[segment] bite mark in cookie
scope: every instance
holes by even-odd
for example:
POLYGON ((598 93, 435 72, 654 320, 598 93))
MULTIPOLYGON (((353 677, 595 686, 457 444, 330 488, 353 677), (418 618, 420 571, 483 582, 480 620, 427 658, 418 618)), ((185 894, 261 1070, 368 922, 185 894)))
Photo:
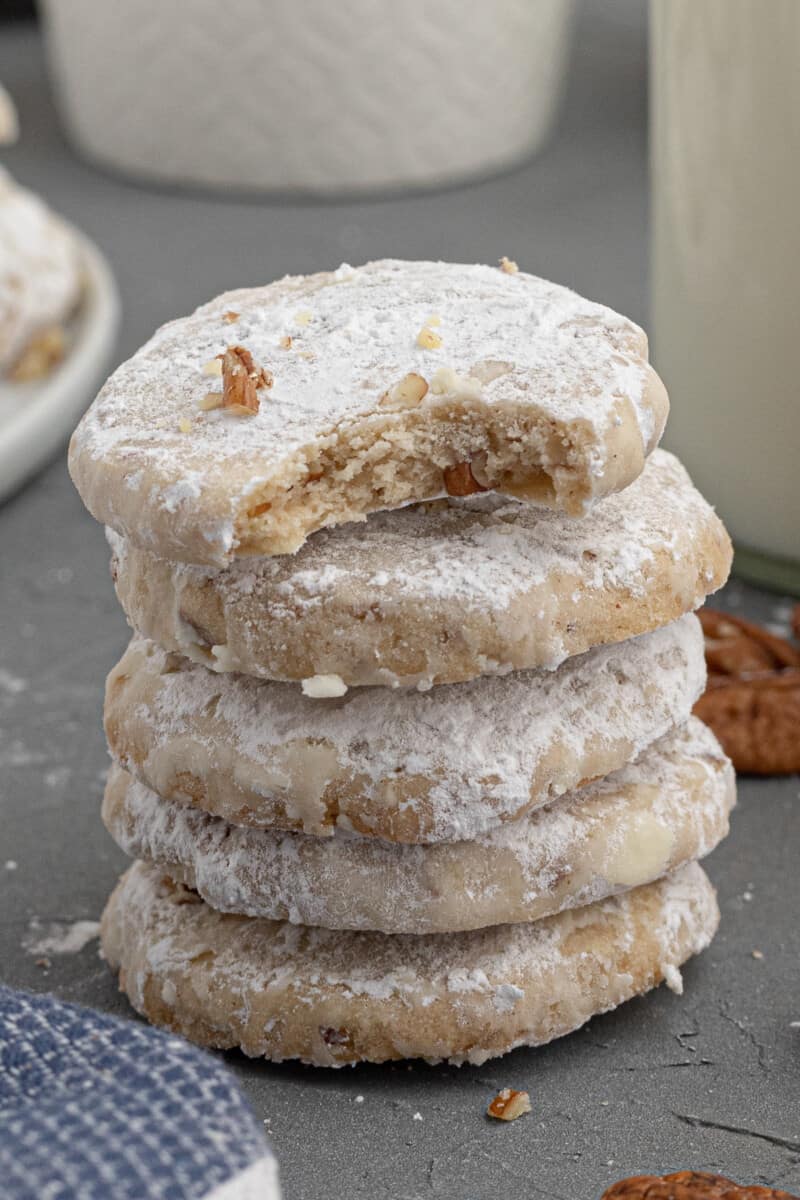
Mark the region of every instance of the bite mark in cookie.
POLYGON ((73 437, 70 461, 75 482, 92 513, 135 541, 179 561, 220 565, 240 556, 294 552, 312 531, 442 494, 444 472, 482 458, 480 485, 576 515, 634 481, 659 439, 669 406, 663 386, 648 363, 646 337, 637 326, 612 311, 534 276, 489 267, 386 261, 315 276, 288 278, 265 288, 229 293, 185 319, 166 326, 111 378, 73 437), (248 371, 230 364, 231 402, 207 411, 190 444, 170 438, 171 421, 202 399, 202 365, 226 350, 225 325, 233 311, 238 342, 258 362, 269 361, 274 380, 268 405, 256 402, 248 371), (413 402, 387 406, 383 397, 409 375, 424 379, 428 389, 413 402), (231 411, 250 415, 246 422, 229 421, 231 411), (292 352, 271 357, 287 340, 292 352))

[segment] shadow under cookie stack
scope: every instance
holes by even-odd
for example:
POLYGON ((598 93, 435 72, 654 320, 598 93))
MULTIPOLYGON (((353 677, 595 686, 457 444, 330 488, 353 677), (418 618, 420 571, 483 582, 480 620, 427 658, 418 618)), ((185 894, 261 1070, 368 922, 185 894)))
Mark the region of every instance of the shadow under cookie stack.
POLYGON ((520 1045, 542 1044, 663 981, 680 992, 682 963, 708 945, 719 921, 714 892, 698 862, 725 836, 734 796, 733 770, 710 731, 690 714, 706 682, 703 641, 694 609, 726 580, 732 554, 725 530, 674 457, 656 448, 669 407, 641 330, 626 318, 502 262, 500 268, 389 261, 227 294, 160 332, 113 375, 72 438, 70 469, 87 507, 109 527, 115 588, 135 635, 107 683, 105 719, 112 760, 102 815, 115 841, 136 860, 110 898, 102 923, 103 952, 136 1010, 205 1045, 326 1066, 406 1058, 478 1063, 520 1045))

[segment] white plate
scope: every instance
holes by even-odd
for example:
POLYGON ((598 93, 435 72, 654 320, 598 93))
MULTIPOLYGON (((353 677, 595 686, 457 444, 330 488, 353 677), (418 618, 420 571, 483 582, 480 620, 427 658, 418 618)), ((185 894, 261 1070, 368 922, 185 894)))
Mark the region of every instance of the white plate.
POLYGON ((81 249, 86 279, 84 294, 78 310, 69 323, 70 348, 64 360, 43 380, 22 384, 0 380, 0 502, 9 497, 19 486, 56 453, 92 399, 111 352, 118 326, 119 304, 116 286, 108 264, 98 249, 79 232, 73 231, 81 249))

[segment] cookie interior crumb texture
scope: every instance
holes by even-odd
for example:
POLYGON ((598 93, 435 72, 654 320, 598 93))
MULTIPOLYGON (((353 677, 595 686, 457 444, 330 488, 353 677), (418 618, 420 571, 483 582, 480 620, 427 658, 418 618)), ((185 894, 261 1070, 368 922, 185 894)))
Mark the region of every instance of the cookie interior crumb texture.
POLYGON ((388 260, 225 294, 188 317, 165 326, 112 376, 72 437, 70 469, 84 501, 96 517, 153 552, 181 561, 221 566, 237 556, 294 552, 315 529, 363 519, 368 513, 446 494, 464 495, 493 489, 577 516, 635 479, 660 438, 669 408, 664 387, 647 361, 647 339, 640 328, 611 310, 531 275, 485 266, 388 260), (199 407, 208 390, 205 365, 232 345, 243 347, 274 381, 250 416, 199 407), (180 423, 192 420, 189 434, 181 434, 180 423))
POLYGON ((417 936, 329 930, 215 912, 194 892, 167 879, 158 869, 137 862, 123 877, 105 909, 101 934, 103 952, 134 1007, 155 1023, 215 1048, 240 1047, 247 1055, 336 1067, 362 1061, 380 1062, 409 1058, 478 1064, 521 1045, 539 1045, 577 1029, 591 1017, 655 986, 710 943, 720 918, 713 887, 695 862, 660 880, 610 899, 528 924, 512 924, 463 933, 417 936))

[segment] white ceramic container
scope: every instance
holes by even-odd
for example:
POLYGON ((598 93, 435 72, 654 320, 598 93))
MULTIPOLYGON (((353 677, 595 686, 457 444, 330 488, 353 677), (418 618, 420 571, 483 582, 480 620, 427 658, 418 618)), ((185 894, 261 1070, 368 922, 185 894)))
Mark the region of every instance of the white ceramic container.
POLYGON ((502 169, 537 150, 550 129, 564 73, 572 0, 263 0, 41 0, 52 72, 65 123, 78 149, 104 164, 147 179, 224 188, 317 193, 339 193, 438 185, 502 169))

